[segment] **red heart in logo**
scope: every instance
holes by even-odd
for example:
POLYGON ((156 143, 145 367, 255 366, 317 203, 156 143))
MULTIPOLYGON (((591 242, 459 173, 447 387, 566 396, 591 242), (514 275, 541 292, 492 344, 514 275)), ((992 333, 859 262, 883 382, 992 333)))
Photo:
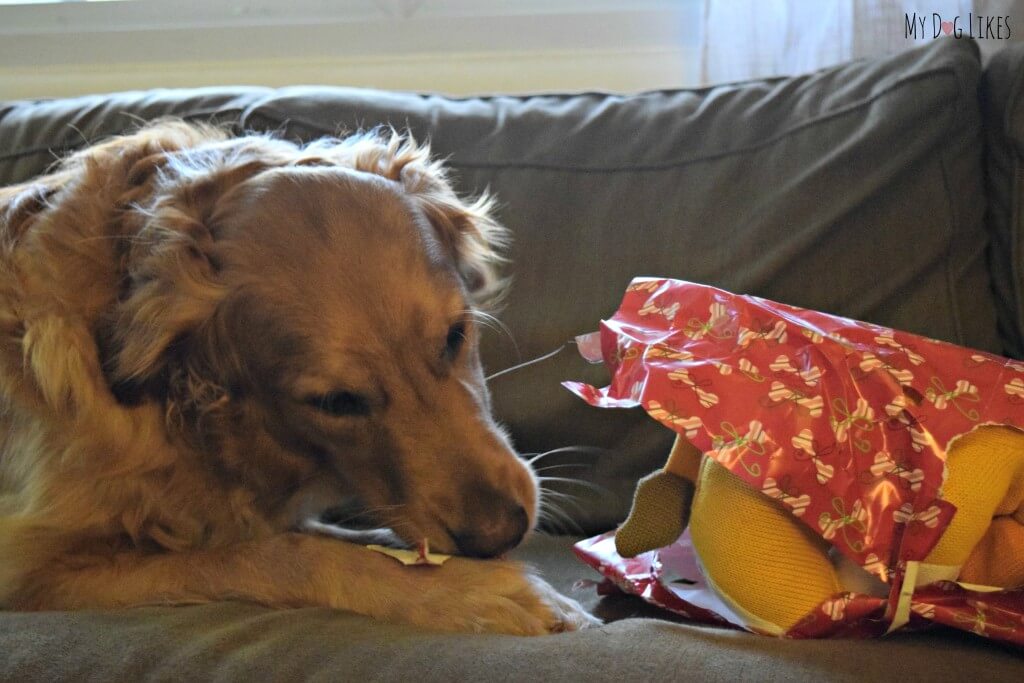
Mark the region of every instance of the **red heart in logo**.
POLYGON ((953 23, 948 21, 942 21, 941 24, 941 29, 947 36, 951 33, 953 29, 953 23))

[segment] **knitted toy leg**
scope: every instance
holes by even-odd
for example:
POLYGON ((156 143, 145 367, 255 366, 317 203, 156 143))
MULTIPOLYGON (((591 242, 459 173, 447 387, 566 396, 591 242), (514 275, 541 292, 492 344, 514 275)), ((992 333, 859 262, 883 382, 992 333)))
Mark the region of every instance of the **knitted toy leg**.
POLYGON ((615 537, 616 551, 623 557, 634 557, 643 552, 666 546, 674 542, 685 530, 690 514, 690 508, 702 454, 680 435, 676 440, 665 468, 643 478, 638 483, 631 510, 627 519, 617 531, 615 537))
POLYGON ((782 635, 823 602, 842 590, 837 575, 826 554, 827 544, 797 521, 782 506, 751 487, 716 462, 706 458, 702 465, 690 522, 692 539, 708 579, 725 602, 747 620, 750 627, 774 635, 782 635))
POLYGON ((939 542, 926 559, 926 563, 963 568, 959 578, 972 583, 1006 587, 1005 581, 1016 581, 1014 585, 1021 583, 1024 541, 1024 451, 1024 434, 1006 427, 984 427, 956 440, 947 457, 948 476, 943 487, 943 496, 959 508, 939 542))
POLYGON ((1024 583, 1024 515, 1024 434, 1006 427, 984 427, 956 441, 948 454, 947 463, 949 473, 943 488, 944 497, 958 507, 958 512, 926 561, 931 564, 961 567, 960 578, 967 582, 1008 587, 1024 583))

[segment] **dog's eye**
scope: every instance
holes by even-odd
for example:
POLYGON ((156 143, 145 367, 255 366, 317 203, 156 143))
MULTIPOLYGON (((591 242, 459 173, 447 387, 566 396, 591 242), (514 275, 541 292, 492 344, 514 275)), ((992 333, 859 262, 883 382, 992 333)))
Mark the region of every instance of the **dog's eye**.
POLYGON ((370 405, 366 398, 348 391, 338 391, 308 399, 308 403, 319 410, 334 416, 367 416, 370 412, 370 405))
POLYGON ((445 343, 445 347, 442 353, 442 357, 449 362, 453 362, 458 357, 459 353, 463 346, 466 339, 464 323, 460 322, 451 326, 448 332, 445 343))

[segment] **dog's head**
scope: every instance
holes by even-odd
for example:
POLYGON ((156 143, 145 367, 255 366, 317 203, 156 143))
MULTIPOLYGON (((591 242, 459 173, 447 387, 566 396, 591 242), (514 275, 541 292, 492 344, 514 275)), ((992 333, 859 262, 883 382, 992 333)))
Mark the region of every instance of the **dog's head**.
POLYGON ((455 195, 440 166, 411 141, 392 134, 321 143, 302 149, 264 138, 219 143, 173 155, 161 162, 151 204, 138 210, 139 227, 127 253, 124 292, 99 339, 113 393, 123 402, 164 401, 172 434, 229 477, 245 482, 268 508, 278 505, 295 489, 318 477, 338 482, 339 489, 359 496, 381 522, 412 543, 426 537, 438 550, 490 557, 515 546, 536 521, 537 482, 493 420, 478 353, 477 304, 496 289, 494 265, 503 230, 490 218, 488 200, 467 203, 455 195))

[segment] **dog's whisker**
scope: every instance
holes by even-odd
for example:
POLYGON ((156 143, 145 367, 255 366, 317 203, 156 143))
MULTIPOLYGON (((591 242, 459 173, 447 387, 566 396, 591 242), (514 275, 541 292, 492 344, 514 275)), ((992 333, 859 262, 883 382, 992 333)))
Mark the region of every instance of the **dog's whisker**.
POLYGON ((565 522, 557 519, 548 511, 541 511, 538 517, 538 528, 535 530, 540 533, 550 533, 556 535, 564 535, 567 531, 565 522))
POLYGON ((541 489, 542 498, 546 497, 548 500, 557 501, 570 505, 578 511, 582 512, 581 500, 580 496, 562 491, 558 491, 551 489, 541 489))
POLYGON ((588 468, 592 465, 585 463, 567 463, 563 464, 548 465, 532 469, 536 473, 557 469, 572 468, 588 468))
POLYGON ((531 365, 550 359, 562 351, 568 344, 564 344, 554 350, 541 356, 504 369, 487 376, 485 380, 489 382, 493 379, 531 365))
POLYGON ((578 523, 564 510, 556 506, 551 501, 547 501, 542 505, 541 509, 549 523, 554 522, 559 524, 562 528, 556 529, 562 533, 568 530, 572 530, 582 534, 582 530, 578 523))
POLYGON ((554 492, 548 491, 547 493, 559 494, 550 496, 547 500, 543 502, 543 506, 556 509, 571 520, 575 520, 575 515, 570 513, 574 512, 578 515, 586 516, 586 510, 577 497, 559 492, 554 492))
POLYGON ((528 465, 532 466, 536 462, 541 459, 548 456, 561 453, 573 452, 580 453, 600 453, 606 450, 598 447, 578 445, 576 446, 567 446, 553 449, 539 453, 529 454, 531 457, 526 461, 528 465))
POLYGON ((548 497, 549 500, 558 500, 574 506, 578 509, 581 509, 579 496, 559 491, 555 491, 547 488, 544 492, 548 497))
POLYGON ((379 520, 381 519, 379 515, 382 513, 389 512, 404 506, 404 502, 399 504, 387 505, 363 509, 358 509, 351 514, 339 520, 333 520, 329 523, 336 526, 341 526, 348 522, 369 516, 379 520))
POLYGON ((560 482, 580 486, 589 490, 597 494, 610 495, 610 491, 604 487, 582 479, 565 477, 551 476, 541 476, 537 478, 543 483, 548 482, 560 482))
POLYGON ((375 516, 384 513, 391 513, 405 506, 405 502, 400 504, 386 505, 360 510, 358 515, 362 515, 375 516))
POLYGON ((479 326, 483 328, 494 332, 497 334, 505 334, 505 330, 501 327, 492 323, 489 321, 480 319, 476 321, 479 326))

